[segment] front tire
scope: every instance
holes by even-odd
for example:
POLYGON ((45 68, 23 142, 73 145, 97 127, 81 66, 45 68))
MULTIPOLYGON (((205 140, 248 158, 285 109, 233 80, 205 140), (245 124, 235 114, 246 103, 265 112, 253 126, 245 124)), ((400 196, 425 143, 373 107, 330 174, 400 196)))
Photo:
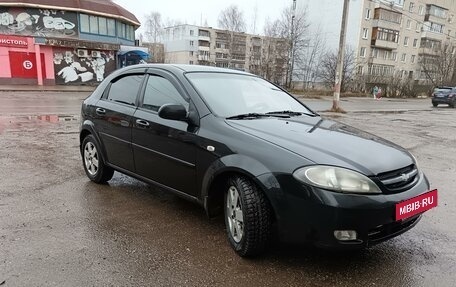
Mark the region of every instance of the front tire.
POLYGON ((224 211, 226 228, 229 241, 231 246, 240 256, 245 257, 257 255, 263 252, 270 238, 271 229, 272 213, 271 208, 264 193, 252 182, 247 178, 240 176, 236 176, 229 179, 227 183, 224 199, 224 211))
POLYGON ((433 102, 433 104, 432 102, 433 107, 437 107, 438 105, 438 104, 433 102))
POLYGON ((88 178, 92 181, 96 183, 104 183, 110 180, 113 176, 114 170, 111 168, 105 165, 99 146, 93 135, 89 135, 84 138, 82 145, 82 158, 84 169, 88 178))

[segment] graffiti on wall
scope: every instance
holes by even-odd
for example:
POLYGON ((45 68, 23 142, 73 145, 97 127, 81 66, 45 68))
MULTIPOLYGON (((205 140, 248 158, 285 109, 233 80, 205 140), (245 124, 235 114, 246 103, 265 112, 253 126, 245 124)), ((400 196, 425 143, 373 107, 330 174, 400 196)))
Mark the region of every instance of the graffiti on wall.
POLYGON ((57 37, 78 38, 78 25, 77 14, 73 12, 44 9, 22 8, 0 8, 0 34, 9 34, 46 37, 57 37))
POLYGON ((56 84, 87 84, 100 82, 109 74, 116 69, 115 56, 115 51, 95 51, 76 49, 54 49, 54 59, 53 57, 56 84))

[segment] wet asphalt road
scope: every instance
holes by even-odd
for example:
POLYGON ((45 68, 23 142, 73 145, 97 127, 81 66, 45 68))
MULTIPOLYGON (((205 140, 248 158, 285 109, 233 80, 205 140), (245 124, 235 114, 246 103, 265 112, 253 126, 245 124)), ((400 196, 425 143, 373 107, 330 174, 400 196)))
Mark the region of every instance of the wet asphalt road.
MULTIPOLYGON (((347 99, 341 103, 349 113, 337 116, 337 120, 382 136, 411 150, 417 158, 420 166, 430 179, 433 188, 439 188, 439 207, 428 212, 417 226, 403 235, 362 252, 333 253, 302 246, 289 246, 275 242, 264 256, 254 259, 240 259, 230 248, 226 239, 223 218, 207 219, 202 208, 158 189, 117 173, 108 185, 97 185, 90 182, 84 174, 78 150, 78 119, 81 100, 86 97, 87 93, 18 93, 2 92, 0 96, 0 253, 0 286, 452 286, 456 286, 456 198, 455 194, 456 162, 456 109, 443 108, 431 109, 430 100, 375 101, 371 99, 347 99)), ((330 98, 319 100, 307 100, 308 105, 320 111, 330 107, 330 98)))

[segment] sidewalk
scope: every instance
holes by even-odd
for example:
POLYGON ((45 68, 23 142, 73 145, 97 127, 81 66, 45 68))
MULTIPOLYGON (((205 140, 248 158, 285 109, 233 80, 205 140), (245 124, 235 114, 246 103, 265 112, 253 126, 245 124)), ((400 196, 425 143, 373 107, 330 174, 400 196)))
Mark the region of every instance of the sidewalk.
POLYGON ((0 85, 0 91, 16 91, 20 92, 27 91, 56 92, 90 92, 94 90, 95 90, 96 86, 84 86, 62 85, 49 85, 45 86, 31 85, 0 85))

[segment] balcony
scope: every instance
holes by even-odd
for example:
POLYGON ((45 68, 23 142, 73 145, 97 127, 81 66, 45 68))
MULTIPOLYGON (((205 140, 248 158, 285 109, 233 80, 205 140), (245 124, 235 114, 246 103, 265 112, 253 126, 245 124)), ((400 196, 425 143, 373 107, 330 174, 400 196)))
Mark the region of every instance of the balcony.
POLYGON ((446 35, 444 33, 440 33, 431 31, 422 31, 421 36, 421 38, 425 38, 434 39, 440 41, 446 40, 445 39, 446 35))
POLYGON ((397 30, 399 24, 392 22, 384 20, 378 19, 374 19, 372 22, 372 27, 377 27, 389 29, 393 30, 397 30))
POLYGON ((209 55, 198 55, 198 61, 209 61, 210 59, 209 55))
POLYGON ((425 17, 425 22, 431 22, 440 24, 445 25, 447 21, 447 19, 445 18, 438 17, 431 14, 426 14, 425 17))
POLYGON ((210 51, 210 47, 208 46, 200 46, 197 48, 201 51, 210 51))
POLYGON ((397 49, 399 47, 399 43, 395 42, 382 40, 378 39, 372 39, 371 42, 371 46, 384 49, 393 50, 397 49))
POLYGON ((438 50, 437 48, 423 47, 419 49, 419 54, 422 55, 427 55, 436 56, 440 53, 436 51, 438 50))

